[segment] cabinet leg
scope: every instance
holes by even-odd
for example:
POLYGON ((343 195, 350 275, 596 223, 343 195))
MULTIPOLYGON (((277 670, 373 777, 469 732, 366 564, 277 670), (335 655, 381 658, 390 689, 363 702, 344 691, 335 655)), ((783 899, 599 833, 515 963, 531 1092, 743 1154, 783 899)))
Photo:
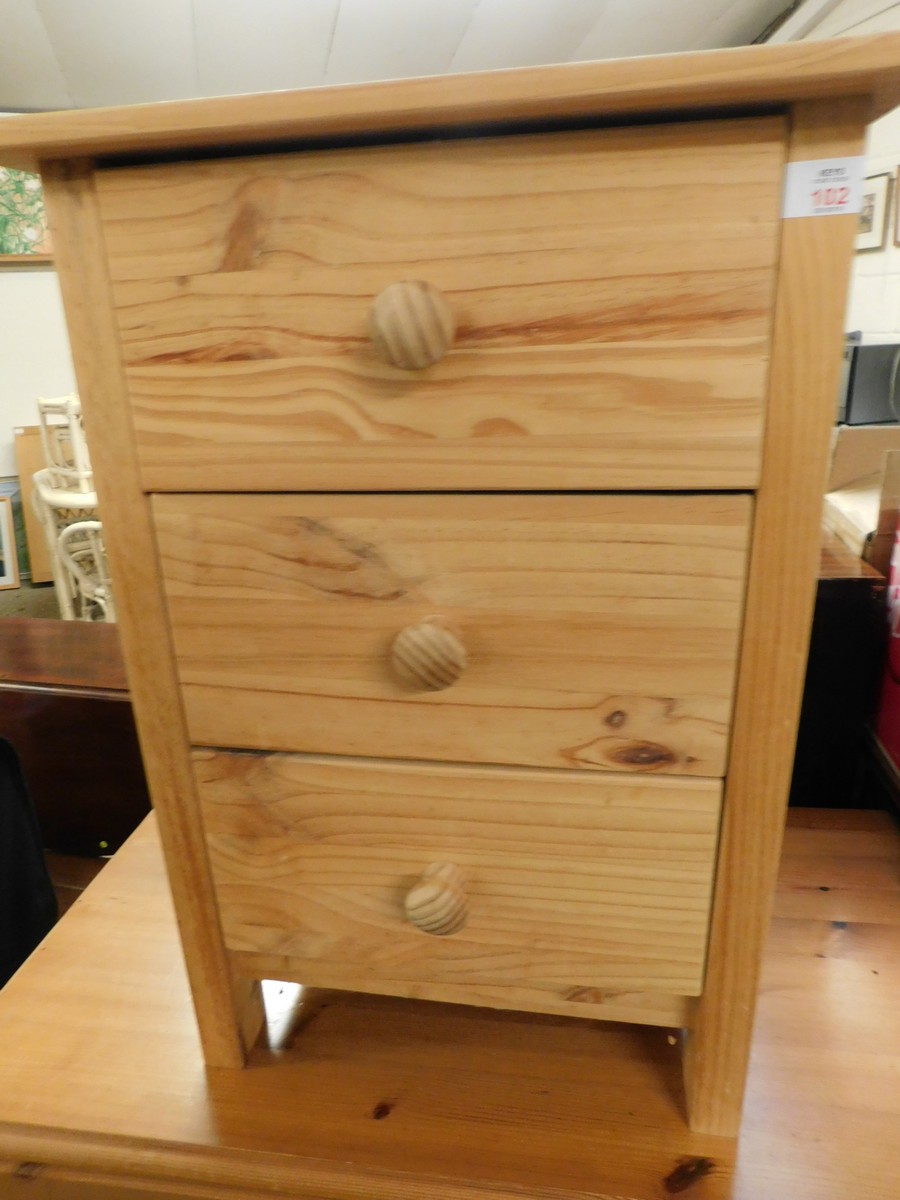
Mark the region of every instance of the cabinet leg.
POLYGON ((234 1005, 243 1046, 248 1053, 257 1041, 266 1021, 266 1014, 260 980, 237 979, 234 984, 234 1005))
MULTIPOLYGON (((738 1132, 751 1044, 757 990, 778 868, 820 551, 822 494, 838 378, 847 275, 857 223, 851 213, 825 218, 808 216, 783 221, 779 278, 775 300, 762 471, 756 498, 750 572, 733 721, 734 732, 727 773, 705 984, 685 1046, 684 1071, 690 1126, 698 1132, 734 1137, 738 1132)), ((793 107, 787 151, 788 161, 838 160, 861 154, 870 101, 864 98, 845 103, 837 114, 828 102, 813 101, 793 107)))

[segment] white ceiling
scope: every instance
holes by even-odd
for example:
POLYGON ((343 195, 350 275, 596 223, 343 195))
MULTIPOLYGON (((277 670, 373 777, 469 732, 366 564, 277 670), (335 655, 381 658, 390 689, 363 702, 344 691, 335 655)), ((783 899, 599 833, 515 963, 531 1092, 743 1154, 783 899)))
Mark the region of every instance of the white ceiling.
POLYGON ((150 0, 0 0, 0 109, 90 107, 477 70, 731 46, 750 42, 790 4, 790 0, 150 0))

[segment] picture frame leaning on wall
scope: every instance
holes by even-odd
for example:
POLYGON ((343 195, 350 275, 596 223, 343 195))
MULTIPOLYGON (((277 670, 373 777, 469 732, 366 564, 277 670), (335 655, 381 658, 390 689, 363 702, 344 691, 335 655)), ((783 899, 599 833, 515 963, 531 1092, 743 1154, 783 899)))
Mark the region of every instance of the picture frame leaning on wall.
POLYGON ((12 502, 9 497, 0 497, 0 590, 16 588, 20 586, 12 502))

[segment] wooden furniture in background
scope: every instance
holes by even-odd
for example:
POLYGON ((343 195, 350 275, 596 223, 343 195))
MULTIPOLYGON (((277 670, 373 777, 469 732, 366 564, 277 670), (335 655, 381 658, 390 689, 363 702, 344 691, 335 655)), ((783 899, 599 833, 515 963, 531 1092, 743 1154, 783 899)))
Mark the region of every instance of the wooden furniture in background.
POLYGON ((0 620, 0 735, 8 739, 17 751, 38 816, 45 846, 65 854, 101 855, 114 852, 149 812, 149 800, 115 625, 76 623, 58 620, 8 617, 0 620))
POLYGON ((21 496, 22 510, 32 583, 37 584, 51 582, 53 577, 44 531, 33 506, 34 474, 45 466, 40 426, 26 426, 15 428, 14 444, 21 496))
MULTIPOLYGON (((238 1067, 261 1017, 257 981, 266 976, 359 987, 355 961, 378 962, 376 986, 407 996, 434 995, 468 962, 458 999, 543 1009, 650 1022, 671 1011, 687 1033, 684 1066, 692 1128, 731 1136, 738 1130, 758 975, 781 838, 819 549, 819 527, 855 214, 780 216, 786 169, 861 156, 866 122, 894 105, 900 83, 900 37, 880 37, 146 108, 133 113, 33 115, 0 123, 2 161, 40 165, 102 502, 134 698, 208 1064, 238 1067), (445 688, 417 690, 391 672, 390 648, 399 631, 435 619, 455 626, 466 664, 445 688), (431 862, 455 861, 469 845, 466 925, 440 938, 410 928, 402 899, 431 862), (372 305, 389 286, 428 284, 448 309, 415 303, 399 323, 401 353, 386 363, 369 337, 372 305), (387 800, 415 773, 437 801, 399 814, 387 800), (680 797, 697 784, 705 795, 695 829, 672 827, 680 797), (241 821, 206 840, 209 821, 226 820, 236 787, 241 821), (706 802, 724 788, 717 844, 706 802), (629 962, 622 941, 636 926, 642 943, 629 962), (549 803, 571 787, 589 806, 549 803), (485 810, 479 788, 510 796, 485 810), (541 848, 520 863, 517 836, 541 848)), ((397 338, 394 309, 386 331, 376 318, 376 341, 397 338)))
POLYGON ((837 426, 824 510, 824 525, 842 541, 855 556, 871 563, 883 576, 887 576, 894 539, 900 495, 900 425, 874 425, 870 426, 837 426))
POLYGON ((879 498, 879 508, 876 525, 873 532, 871 544, 867 549, 866 560, 887 579, 889 573, 891 560, 895 548, 900 512, 900 450, 889 450, 886 454, 879 498))
POLYGON ((0 1196, 5 1200, 255 1200, 263 1195, 278 1200, 494 1200, 501 1194, 532 1200, 655 1200, 678 1194, 710 1200, 838 1200, 892 1197, 900 1171, 897 996, 900 991, 900 835, 884 813, 791 810, 767 949, 741 1142, 691 1132, 685 1127, 677 1048, 663 1030, 335 992, 309 993, 295 1017, 293 988, 272 988, 270 1042, 254 1048, 248 1072, 205 1071, 164 870, 152 818, 111 862, 22 971, 0 993, 0 1196))

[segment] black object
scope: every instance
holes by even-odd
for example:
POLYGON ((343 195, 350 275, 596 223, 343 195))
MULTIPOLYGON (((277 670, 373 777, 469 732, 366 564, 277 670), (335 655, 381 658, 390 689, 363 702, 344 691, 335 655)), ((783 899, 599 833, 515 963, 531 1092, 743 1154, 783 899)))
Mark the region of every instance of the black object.
POLYGON ((54 925, 59 916, 56 895, 46 866, 38 824, 15 750, 9 742, 0 737, 0 988, 4 985, 54 925))
POLYGON ((868 725, 877 701, 885 652, 885 621, 883 588, 876 579, 820 579, 818 586, 789 802, 796 807, 866 808, 873 806, 862 794, 862 777, 867 751, 868 725))
POLYGON ((900 422, 900 344, 864 345, 859 343, 860 334, 852 334, 847 337, 844 353, 842 384, 837 417, 838 422, 849 425, 894 424, 900 422))

